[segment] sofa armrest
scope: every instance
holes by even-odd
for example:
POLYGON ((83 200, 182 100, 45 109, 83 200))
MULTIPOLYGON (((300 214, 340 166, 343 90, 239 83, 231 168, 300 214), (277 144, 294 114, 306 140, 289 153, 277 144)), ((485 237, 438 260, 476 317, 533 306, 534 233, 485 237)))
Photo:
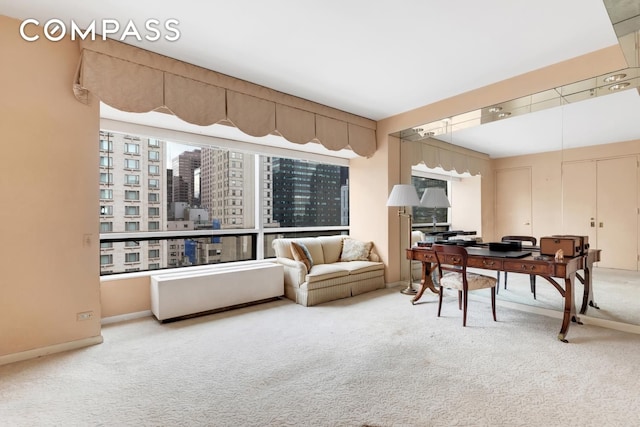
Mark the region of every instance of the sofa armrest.
POLYGON ((298 261, 283 257, 277 257, 275 261, 284 266, 284 281, 286 286, 292 286, 297 288, 301 286, 305 281, 306 276, 308 273, 307 269, 304 263, 300 261, 298 261))

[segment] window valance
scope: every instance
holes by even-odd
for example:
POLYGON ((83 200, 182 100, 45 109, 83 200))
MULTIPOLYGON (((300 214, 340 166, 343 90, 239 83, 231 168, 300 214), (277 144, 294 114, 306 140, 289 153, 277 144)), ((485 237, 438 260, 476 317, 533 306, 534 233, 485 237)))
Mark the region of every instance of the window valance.
POLYGON ((459 173, 469 172, 472 175, 482 175, 487 176, 489 169, 489 155, 471 150, 470 150, 431 138, 423 140, 410 142, 412 152, 411 157, 413 166, 422 163, 431 168, 440 167, 447 171, 454 170, 459 173))
POLYGON ((312 141, 317 142, 332 150, 350 148, 360 156, 369 157, 376 151, 376 122, 371 120, 258 85, 151 52, 113 40, 82 40, 81 45, 82 52, 74 83, 74 92, 77 99, 88 104, 90 93, 112 107, 129 112, 140 112, 158 111, 171 113, 190 123, 203 126, 219 123, 232 124, 247 134, 258 137, 277 133, 292 142, 302 144, 312 141))

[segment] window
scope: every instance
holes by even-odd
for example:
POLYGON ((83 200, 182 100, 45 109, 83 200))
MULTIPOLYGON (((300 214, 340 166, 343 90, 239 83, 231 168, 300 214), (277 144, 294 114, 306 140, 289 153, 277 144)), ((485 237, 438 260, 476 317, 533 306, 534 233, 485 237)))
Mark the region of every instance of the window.
POLYGON ((113 199, 113 190, 109 189, 100 189, 100 199, 103 200, 109 200, 113 199))
POLYGON ((111 222, 101 222, 100 225, 100 231, 101 233, 112 232, 113 230, 113 223, 111 222))
POLYGON ((113 142, 106 139, 106 136, 105 139, 100 139, 99 143, 99 147, 100 151, 107 152, 113 152, 113 142))
POLYGON ((125 231, 139 231, 139 222, 135 222, 125 222, 125 231))
MULTIPOLYGON (((419 197, 421 197, 426 189, 430 187, 443 188, 448 194, 447 181, 413 175, 411 178, 412 183, 415 187, 418 193, 419 197)), ((413 207, 412 211, 414 224, 432 224, 433 222, 434 208, 417 207, 413 207)), ((448 223, 448 208, 436 208, 435 211, 436 219, 436 223, 448 223)))
POLYGON ((100 264, 101 266, 105 265, 109 265, 113 264, 113 255, 111 254, 106 254, 104 255, 100 255, 100 264))
POLYGON ((100 249, 112 249, 113 247, 113 243, 111 242, 101 242, 100 245, 100 249))
POLYGON ((125 143, 124 150, 125 153, 130 154, 139 154, 139 144, 133 143, 125 143))
POLYGON ((137 159, 125 159, 125 169, 138 170, 140 169, 140 161, 137 159))
POLYGON ((113 183, 113 174, 111 173, 100 173, 100 183, 103 184, 109 184, 113 183))
POLYGON ((125 192, 125 199, 128 200, 139 200, 139 191, 127 190, 125 192))
POLYGON ((125 262, 128 263, 139 262, 140 260, 140 254, 136 252, 131 252, 133 253, 126 253, 125 256, 125 262))
MULTIPOLYGON (((256 259, 258 253, 264 253, 266 258, 274 256, 271 242, 276 235, 288 237, 289 231, 272 232, 282 227, 346 227, 339 230, 330 230, 330 235, 348 232, 348 162, 337 161, 342 165, 329 164, 232 151, 227 148, 190 146, 181 141, 179 145, 150 138, 141 138, 124 135, 112 135, 114 153, 113 164, 126 170, 103 178, 113 186, 100 191, 101 232, 124 232, 140 234, 165 230, 175 232, 178 237, 165 238, 150 236, 157 240, 150 241, 141 236, 138 242, 119 241, 110 246, 115 264, 107 269, 101 269, 102 275, 129 271, 256 259), (204 236, 213 229, 223 229, 225 234, 205 237, 189 237, 202 230, 204 236), (166 156, 173 173, 165 174, 164 153, 172 153, 166 156), (258 242, 264 246, 263 251, 256 251, 258 242), (140 252, 135 259, 125 254, 140 252)), ((296 231, 308 235, 328 234, 325 230, 296 231)), ((110 156, 102 154, 101 165, 108 164, 110 156)), ((113 172, 103 168, 97 173, 113 172)))
POLYGON ((125 215, 130 216, 139 216, 140 212, 140 207, 138 206, 125 206, 125 215))
POLYGON ((140 181, 140 176, 138 175, 132 175, 126 174, 125 177, 125 184, 128 185, 139 185, 140 181))
POLYGON ((113 158, 111 157, 104 156, 100 156, 100 165, 101 167, 112 168, 113 166, 113 158))

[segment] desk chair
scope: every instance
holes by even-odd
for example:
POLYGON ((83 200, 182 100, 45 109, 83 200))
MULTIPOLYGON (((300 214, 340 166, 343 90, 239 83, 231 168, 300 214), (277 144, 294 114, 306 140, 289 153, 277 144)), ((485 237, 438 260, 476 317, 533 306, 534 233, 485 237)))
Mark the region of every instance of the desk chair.
MULTIPOLYGON (((537 240, 535 237, 529 236, 503 236, 501 240, 503 242, 512 241, 527 242, 531 243, 531 246, 536 246, 537 240)), ((530 275, 530 288, 533 295, 534 299, 536 299, 536 275, 530 275)), ((505 270, 504 275, 504 289, 507 290, 507 273, 505 270)), ((499 294, 500 270, 497 273, 497 278, 498 284, 496 289, 499 294)))
POLYGON ((438 317, 440 317, 444 290, 446 288, 458 290, 458 295, 459 309, 463 309, 463 327, 466 326, 468 297, 468 291, 487 288, 491 288, 491 301, 493 318, 496 322, 496 312, 495 308, 496 290, 497 279, 489 276, 473 273, 467 273, 467 262, 468 256, 467 251, 463 246, 453 245, 433 245, 432 247, 436 254, 437 266, 440 287, 438 311, 438 317), (443 271, 448 272, 443 275, 443 271))

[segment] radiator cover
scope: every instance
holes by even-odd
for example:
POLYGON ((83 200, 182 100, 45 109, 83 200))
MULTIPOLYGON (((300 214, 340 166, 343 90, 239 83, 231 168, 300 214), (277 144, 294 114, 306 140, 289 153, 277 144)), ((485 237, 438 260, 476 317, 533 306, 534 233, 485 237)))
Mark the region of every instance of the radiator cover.
POLYGON ((284 296, 284 275, 282 266, 274 263, 236 266, 215 266, 209 269, 193 271, 184 271, 152 275, 150 284, 151 302, 151 311, 159 321, 163 321, 207 312, 277 297, 284 296))

